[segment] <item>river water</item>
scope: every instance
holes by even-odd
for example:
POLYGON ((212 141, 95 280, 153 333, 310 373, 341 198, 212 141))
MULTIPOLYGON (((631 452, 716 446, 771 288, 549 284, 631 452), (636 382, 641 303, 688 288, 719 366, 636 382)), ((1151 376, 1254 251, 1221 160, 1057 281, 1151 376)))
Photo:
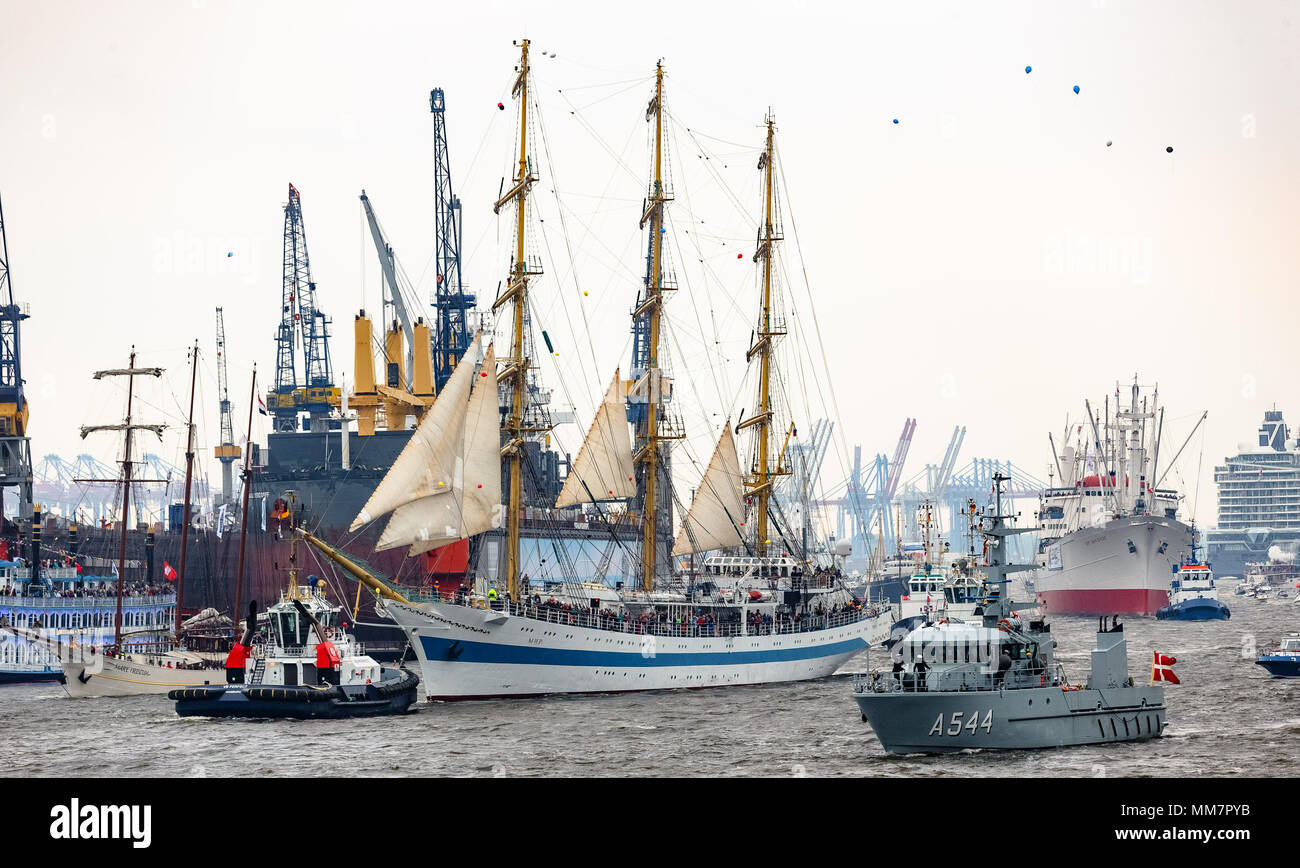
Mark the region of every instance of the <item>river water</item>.
MULTIPOLYGON (((692 691, 423 705, 408 715, 360 721, 244 721, 178 717, 164 696, 71 701, 57 684, 0 686, 0 775, 13 776, 548 776, 711 777, 750 776, 1034 776, 1038 777, 1233 776, 1300 777, 1300 679, 1274 679, 1252 662, 1257 650, 1271 647, 1284 632, 1300 630, 1300 606, 1287 601, 1258 601, 1232 595, 1230 586, 1220 590, 1233 615, 1228 622, 1183 623, 1133 617, 1126 621, 1130 673, 1138 683, 1147 680, 1153 650, 1176 657, 1181 686, 1167 686, 1168 724, 1164 738, 1145 742, 1036 751, 974 752, 938 757, 887 757, 852 700, 851 674, 869 670, 865 652, 847 663, 834 677, 812 682, 692 691)), ((1097 619, 1060 617, 1052 621, 1059 661, 1076 684, 1086 678, 1097 619)), ((888 665, 884 650, 871 649, 870 665, 888 665)))

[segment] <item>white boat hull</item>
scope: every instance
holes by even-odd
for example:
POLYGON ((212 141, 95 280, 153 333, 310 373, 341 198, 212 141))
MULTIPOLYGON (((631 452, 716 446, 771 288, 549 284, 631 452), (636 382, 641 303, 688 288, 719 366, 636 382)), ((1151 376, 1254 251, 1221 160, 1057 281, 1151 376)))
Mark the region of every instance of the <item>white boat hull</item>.
POLYGON ((1081 528, 1062 537, 1054 544, 1058 552, 1045 551, 1032 577, 1037 598, 1049 615, 1102 615, 1119 614, 1154 615, 1160 608, 1169 604, 1169 587, 1174 567, 1191 545, 1193 532, 1187 525, 1172 518, 1145 516, 1112 520, 1099 527, 1081 528))
POLYGON ((658 636, 572 625, 487 610, 438 602, 405 604, 388 601, 382 605, 406 633, 420 665, 421 683, 428 701, 531 697, 554 694, 603 693, 763 684, 827 677, 867 646, 885 640, 893 617, 887 610, 871 618, 815 631, 758 635, 720 636, 658 636))
POLYGON ((89 698, 159 694, 165 695, 171 689, 188 686, 223 685, 227 682, 224 666, 201 669, 179 669, 133 659, 96 656, 88 661, 66 661, 62 663, 65 680, 64 686, 69 696, 76 698, 89 698))

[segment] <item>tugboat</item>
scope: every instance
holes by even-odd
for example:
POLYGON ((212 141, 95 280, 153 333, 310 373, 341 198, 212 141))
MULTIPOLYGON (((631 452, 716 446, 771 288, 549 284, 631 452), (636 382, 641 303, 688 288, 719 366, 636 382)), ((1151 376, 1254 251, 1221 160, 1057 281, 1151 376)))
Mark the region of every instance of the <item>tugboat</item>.
POLYGON ((1261 666, 1275 677, 1293 677, 1300 676, 1300 633, 1290 633, 1281 642, 1279 648, 1261 655, 1255 662, 1261 666))
MULTIPOLYGON (((1116 616, 1108 629, 1103 618, 1099 626, 1090 677, 1085 685, 1071 685, 1052 655, 1056 644, 1048 624, 1040 618, 1024 624, 1016 611, 1035 604, 1011 602, 1004 594, 995 593, 976 610, 980 624, 949 618, 913 631, 893 649, 893 672, 878 671, 854 679, 854 699, 887 753, 947 753, 971 749, 1022 749, 1143 740, 1160 736, 1167 720, 1162 686, 1135 686, 1128 674, 1125 636, 1116 616)), ((989 540, 989 564, 983 568, 990 586, 1006 585, 1005 574, 1022 567, 1003 561, 1004 538, 1025 531, 1008 527, 1001 511, 1002 484, 1008 477, 996 474, 996 515, 984 516, 982 532, 989 540)))
POLYGON ((278 602, 269 608, 265 616, 270 632, 269 641, 254 643, 257 603, 251 603, 245 634, 227 659, 227 685, 186 687, 168 691, 180 716, 283 718, 336 718, 404 713, 415 700, 419 677, 403 668, 383 667, 364 653, 364 649, 343 627, 340 607, 327 601, 322 580, 313 587, 291 583, 278 602))
POLYGON ((1159 609, 1156 614, 1157 619, 1187 621, 1226 620, 1230 618, 1230 612, 1227 606, 1219 600, 1214 577, 1209 565, 1186 562, 1176 568, 1170 589, 1170 604, 1159 609))

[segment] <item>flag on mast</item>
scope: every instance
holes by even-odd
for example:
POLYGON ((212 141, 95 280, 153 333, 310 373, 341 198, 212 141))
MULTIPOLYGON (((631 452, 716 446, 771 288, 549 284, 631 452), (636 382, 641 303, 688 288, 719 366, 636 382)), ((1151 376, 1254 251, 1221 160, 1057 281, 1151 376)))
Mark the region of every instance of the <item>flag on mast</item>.
POLYGON ((261 395, 257 395, 259 413, 264 416, 268 414, 267 408, 261 395))
POLYGON ((261 500, 261 530, 266 531, 267 527, 266 520, 267 522, 266 499, 265 495, 261 500))
POLYGON ((216 525, 216 535, 218 539, 223 537, 226 521, 227 507, 224 503, 219 506, 216 525))
POLYGON ((164 560, 164 566, 163 573, 165 578, 169 581, 176 581, 177 577, 177 571, 170 565, 168 561, 164 560))

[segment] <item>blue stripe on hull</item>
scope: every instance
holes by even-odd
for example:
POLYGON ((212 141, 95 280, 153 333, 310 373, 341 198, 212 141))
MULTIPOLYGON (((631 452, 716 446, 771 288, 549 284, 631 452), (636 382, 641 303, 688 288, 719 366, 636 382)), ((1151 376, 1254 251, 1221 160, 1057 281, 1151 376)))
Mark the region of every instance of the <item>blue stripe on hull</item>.
POLYGON ((446 639, 422 636, 421 641, 426 659, 432 662, 453 662, 594 667, 639 667, 718 666, 785 662, 829 657, 858 651, 869 646, 865 639, 857 638, 817 645, 756 651, 678 652, 657 652, 652 656, 644 656, 639 649, 621 652, 547 648, 446 639))

